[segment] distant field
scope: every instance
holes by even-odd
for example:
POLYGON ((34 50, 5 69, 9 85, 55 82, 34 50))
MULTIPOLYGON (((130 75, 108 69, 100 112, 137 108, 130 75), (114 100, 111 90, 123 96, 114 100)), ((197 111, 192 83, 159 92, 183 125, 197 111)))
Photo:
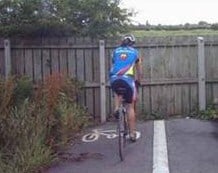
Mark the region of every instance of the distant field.
POLYGON ((216 35, 217 37, 218 33, 218 30, 211 30, 203 29, 199 29, 197 30, 178 30, 174 31, 160 30, 161 31, 152 30, 148 31, 144 30, 137 30, 133 31, 133 34, 137 37, 158 37, 175 36, 206 36, 211 35, 209 36, 216 35))

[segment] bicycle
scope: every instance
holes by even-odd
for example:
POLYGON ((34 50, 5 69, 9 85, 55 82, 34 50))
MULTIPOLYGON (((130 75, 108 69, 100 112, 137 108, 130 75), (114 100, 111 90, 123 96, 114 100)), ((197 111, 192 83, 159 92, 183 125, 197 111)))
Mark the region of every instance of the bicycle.
POLYGON ((127 92, 125 88, 119 88, 118 91, 119 95, 122 96, 122 101, 118 109, 118 122, 117 126, 118 132, 118 137, 119 151, 119 155, 122 162, 124 159, 124 149, 127 141, 127 137, 128 139, 130 135, 129 124, 128 126, 127 111, 125 106, 126 104, 124 98, 123 100, 123 95, 127 92))

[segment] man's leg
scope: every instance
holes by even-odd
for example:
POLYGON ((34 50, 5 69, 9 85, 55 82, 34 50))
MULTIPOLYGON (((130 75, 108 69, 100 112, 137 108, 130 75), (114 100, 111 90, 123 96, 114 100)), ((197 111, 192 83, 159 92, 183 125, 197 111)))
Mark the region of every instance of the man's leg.
MULTIPOLYGON (((137 95, 136 96, 135 101, 134 99, 134 104, 135 114, 136 114, 137 107, 136 103, 137 105, 138 97, 139 87, 140 83, 137 81, 135 81, 135 86, 137 95)), ((137 115, 135 115, 135 116, 136 116, 137 115)))
POLYGON ((120 107, 122 97, 118 95, 115 93, 114 94, 114 115, 117 119, 118 117, 119 112, 118 114, 119 105, 120 107))
POLYGON ((132 141, 135 141, 136 139, 136 123, 135 110, 134 108, 135 102, 132 102, 132 103, 128 105, 128 116, 130 131, 130 137, 132 141))
POLYGON ((121 97, 119 96, 115 93, 114 96, 114 105, 115 111, 118 110, 119 107, 121 103, 121 97))

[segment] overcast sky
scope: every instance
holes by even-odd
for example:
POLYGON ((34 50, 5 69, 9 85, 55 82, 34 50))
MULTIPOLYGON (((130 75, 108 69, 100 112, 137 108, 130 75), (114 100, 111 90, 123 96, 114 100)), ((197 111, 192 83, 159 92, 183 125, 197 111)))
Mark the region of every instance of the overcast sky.
POLYGON ((186 24, 184 23, 196 24, 200 21, 205 21, 209 23, 218 23, 218 0, 122 0, 121 3, 121 7, 132 9, 137 12, 136 16, 132 19, 138 23, 145 24, 147 20, 150 24, 156 25, 159 24, 173 25, 176 24, 186 24))

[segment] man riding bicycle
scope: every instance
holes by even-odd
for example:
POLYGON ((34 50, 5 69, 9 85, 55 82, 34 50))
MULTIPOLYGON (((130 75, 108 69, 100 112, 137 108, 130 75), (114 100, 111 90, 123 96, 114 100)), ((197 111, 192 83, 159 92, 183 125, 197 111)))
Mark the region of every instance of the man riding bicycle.
POLYGON ((126 93, 123 97, 124 97, 124 99, 127 104, 127 111, 130 130, 130 138, 134 143, 136 140, 136 124, 135 109, 134 109, 137 96, 136 81, 140 83, 141 79, 142 70, 141 67, 141 63, 139 58, 138 51, 134 48, 132 47, 135 42, 135 37, 131 34, 127 35, 125 35, 122 39, 121 45, 114 50, 112 60, 112 66, 110 72, 110 79, 111 87, 115 94, 114 101, 115 106, 115 110, 114 115, 116 116, 118 115, 118 111, 117 111, 122 101, 122 97, 118 92, 117 88, 125 88, 127 92, 126 93))

